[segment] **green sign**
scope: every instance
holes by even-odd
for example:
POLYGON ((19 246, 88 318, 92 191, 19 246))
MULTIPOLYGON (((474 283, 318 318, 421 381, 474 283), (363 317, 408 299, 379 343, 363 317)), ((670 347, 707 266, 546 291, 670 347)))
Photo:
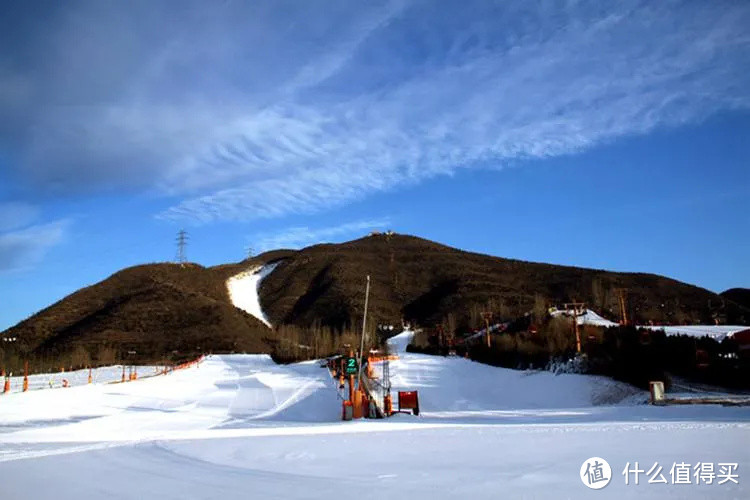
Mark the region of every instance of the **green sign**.
POLYGON ((358 371, 357 363, 357 359, 353 357, 348 357, 350 358, 346 358, 345 367, 345 373, 348 375, 353 375, 357 373, 358 371))

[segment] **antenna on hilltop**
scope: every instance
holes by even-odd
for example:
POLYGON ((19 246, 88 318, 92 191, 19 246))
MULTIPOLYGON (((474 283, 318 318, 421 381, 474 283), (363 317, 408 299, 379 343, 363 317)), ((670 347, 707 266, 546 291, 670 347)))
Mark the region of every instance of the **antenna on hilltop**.
POLYGON ((188 237, 186 230, 181 229, 178 233, 176 240, 178 249, 177 254, 177 262, 183 265, 186 261, 185 246, 186 248, 188 237))

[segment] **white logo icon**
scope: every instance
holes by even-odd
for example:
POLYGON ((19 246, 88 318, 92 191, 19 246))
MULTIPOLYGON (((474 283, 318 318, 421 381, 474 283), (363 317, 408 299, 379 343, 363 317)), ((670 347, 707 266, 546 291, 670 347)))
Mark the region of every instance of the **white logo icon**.
POLYGON ((592 489, 601 489, 608 485, 612 477, 611 468, 607 461, 599 457, 593 457, 586 460, 582 465, 580 471, 580 477, 584 485, 592 489))

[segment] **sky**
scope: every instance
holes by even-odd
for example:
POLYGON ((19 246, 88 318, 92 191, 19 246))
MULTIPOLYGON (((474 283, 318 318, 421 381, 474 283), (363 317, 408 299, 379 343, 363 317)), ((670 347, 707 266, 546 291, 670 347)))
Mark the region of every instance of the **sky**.
POLYGON ((381 229, 417 235, 466 250, 531 261, 660 274, 716 291, 750 285, 750 2, 736 1, 399 1, 197 1, 65 2, 8 0, 0 17, 0 331, 76 290, 100 281, 125 266, 175 260, 177 231, 188 231, 187 259, 207 266, 238 261, 251 253, 353 239, 381 229))

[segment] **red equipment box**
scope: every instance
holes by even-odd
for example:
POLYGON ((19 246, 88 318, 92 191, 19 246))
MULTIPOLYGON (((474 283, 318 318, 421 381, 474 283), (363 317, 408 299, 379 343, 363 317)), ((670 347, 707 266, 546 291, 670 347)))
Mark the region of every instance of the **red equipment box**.
POLYGON ((412 410, 413 415, 419 415, 419 408, 418 391, 398 391, 398 411, 401 412, 404 410, 412 410))

